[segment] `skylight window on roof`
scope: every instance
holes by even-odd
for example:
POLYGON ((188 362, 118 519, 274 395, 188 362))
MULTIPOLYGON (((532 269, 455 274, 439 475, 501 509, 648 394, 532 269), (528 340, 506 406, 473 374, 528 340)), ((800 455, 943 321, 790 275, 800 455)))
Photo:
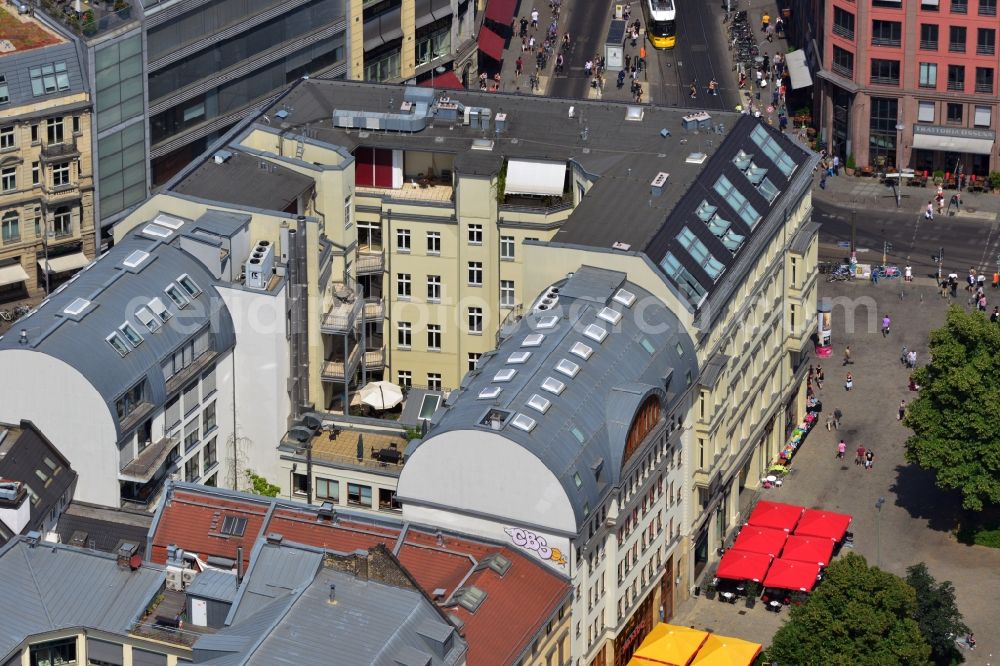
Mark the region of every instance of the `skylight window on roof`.
POLYGON ((652 343, 645 337, 641 339, 640 343, 644 350, 651 355, 654 355, 656 350, 652 343))
POLYGON ((717 281, 719 277, 725 269, 725 265, 713 256, 710 256, 703 266, 706 272, 713 281, 717 281))
POLYGON ((116 332, 106 337, 106 341, 110 344, 121 357, 125 357, 131 350, 119 333, 116 332))
POLYGON ((190 276, 186 274, 183 274, 177 278, 177 282, 190 298, 194 298, 202 292, 201 288, 196 284, 190 276))
POLYGON ((537 423, 534 419, 523 414, 518 413, 510 422, 513 426, 526 432, 531 432, 535 427, 537 423))
POLYGON ((509 355, 506 362, 508 364, 523 364, 531 357, 532 353, 527 351, 517 351, 519 352, 514 352, 509 355))
POLYGON ((542 389, 559 396, 565 389, 565 383, 552 377, 547 377, 541 384, 542 389))
POLYGON ((226 515, 224 518, 220 533, 224 535, 228 535, 240 537, 244 536, 247 525, 247 518, 230 515, 226 515))
POLYGON ((548 316, 541 317, 536 323, 535 327, 542 330, 554 328, 559 321, 559 317, 554 315, 546 315, 548 316))
POLYGON ((585 360, 589 360, 594 350, 589 346, 581 342, 575 342, 570 350, 571 353, 585 360))
POLYGON ((148 308, 163 322, 168 321, 172 316, 162 301, 159 297, 154 297, 148 304, 148 308))
POLYGON ((619 289, 614 296, 613 300, 629 308, 634 303, 636 298, 635 294, 624 289, 619 289))
POLYGON ((703 200, 696 210, 696 214, 702 222, 708 222, 715 214, 718 209, 717 207, 710 204, 705 200, 703 200))
POLYGON ((528 406, 543 414, 548 410, 551 405, 551 401, 538 394, 533 394, 527 403, 528 406))
POLYGON ((555 369, 559 372, 571 378, 575 377, 578 373, 581 366, 567 359, 562 359, 555 364, 555 369))
POLYGON ((540 346, 546 335, 539 333, 533 333, 528 335, 527 335, 520 345, 522 347, 536 347, 540 346))
POLYGON ((142 229, 142 233, 157 238, 169 238, 173 233, 173 231, 165 227, 152 223, 147 225, 142 229))
POLYGON ((514 378, 517 373, 517 370, 512 368, 505 368, 497 372, 494 376, 493 381, 498 382, 507 382, 514 378))
POLYGON ((706 290, 680 262, 671 252, 668 252, 660 264, 666 274, 674 280, 678 287, 687 297, 692 304, 696 304, 706 295, 706 290))
POLYGON ((500 387, 494 386, 490 386, 485 388, 480 391, 478 395, 478 399, 484 400, 489 399, 494 399, 502 393, 503 389, 500 387))
POLYGON ((183 220, 174 216, 163 213, 159 213, 153 220, 154 223, 168 228, 175 231, 183 225, 183 220))
POLYGON ((754 142, 764 153, 779 169, 786 177, 790 177, 797 167, 796 163, 788 155, 771 135, 765 130, 763 126, 758 125, 751 131, 751 138, 754 142))
POLYGON ((620 321, 622 317, 621 313, 605 306, 598 314, 597 317, 614 325, 620 321))
POLYGON ((143 338, 135 328, 130 323, 126 322, 120 326, 118 330, 133 347, 138 347, 143 342, 143 338))
POLYGON ((779 193, 778 189, 769 179, 765 177, 758 186, 758 191, 770 204, 776 199, 779 193))
POLYGON ((492 430, 501 430, 511 416, 511 412, 506 410, 491 408, 484 415, 480 420, 478 424, 481 426, 487 427, 492 430))
POLYGON ((149 258, 150 254, 141 250, 136 250, 129 254, 123 262, 123 265, 129 268, 137 268, 149 258))
POLYGON ((182 308, 188 305, 190 301, 186 295, 181 291, 175 283, 170 283, 164 290, 170 299, 178 308, 182 308))
POLYGON ((573 478, 576 488, 581 488, 582 486, 582 480, 579 474, 580 473, 574 473, 573 478))
POLYGON ((453 601, 471 613, 474 613, 481 605, 486 597, 486 592, 474 586, 469 587, 462 587, 455 591, 453 601))
POLYGON ((709 230, 716 236, 721 236, 727 232, 731 225, 731 223, 718 215, 715 215, 712 220, 707 223, 709 230))
POLYGON ((573 427, 570 431, 573 436, 577 439, 579 443, 583 444, 586 438, 584 434, 578 427, 573 427))
POLYGON ((714 190, 720 195, 741 218, 746 224, 752 228, 760 221, 761 217, 745 197, 733 184, 725 175, 720 175, 714 186, 714 190))
POLYGON ((736 252, 743 242, 746 237, 730 229, 720 238, 725 247, 734 253, 736 252))
POLYGON ((66 314, 75 316, 81 314, 91 305, 91 301, 77 297, 62 311, 66 314))
POLYGON ((510 559, 497 552, 485 556, 474 568, 474 572, 486 569, 490 569, 502 577, 510 568, 512 564, 510 559))
POLYGON ((159 329, 161 325, 158 319, 148 307, 142 305, 135 313, 136 319, 147 328, 150 332, 154 332, 159 329))
POLYGON ((752 155, 748 154, 744 151, 740 149, 737 155, 733 159, 733 164, 741 171, 745 171, 750 165, 752 161, 752 155))
POLYGON ((766 175, 768 169, 763 168, 751 163, 750 168, 746 171, 746 175, 749 181, 755 186, 759 185, 766 175))
POLYGON ((591 324, 586 327, 583 333, 585 336, 600 343, 608 336, 607 330, 602 327, 595 324, 591 324))

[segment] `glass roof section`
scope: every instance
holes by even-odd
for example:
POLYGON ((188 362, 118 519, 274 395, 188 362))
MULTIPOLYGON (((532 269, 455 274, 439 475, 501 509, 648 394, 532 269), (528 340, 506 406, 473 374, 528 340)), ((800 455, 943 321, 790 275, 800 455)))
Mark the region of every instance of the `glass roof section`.
POLYGON ((790 177, 795 170, 797 165, 770 134, 765 130, 763 126, 758 125, 751 132, 751 138, 754 142, 772 162, 776 165, 786 178, 790 177))
POLYGON ((746 171, 746 175, 749 181, 755 186, 759 185, 766 175, 768 169, 760 167, 753 163, 750 166, 746 171))
POLYGON ((748 154, 744 151, 740 149, 737 155, 733 159, 733 164, 741 171, 745 171, 749 167, 752 162, 752 155, 748 154))
POLYGON ((720 175, 714 186, 714 190, 724 199, 746 224, 752 228, 761 220, 761 216, 745 197, 733 184, 726 175, 720 175))
POLYGON ((698 207, 696 211, 697 216, 704 222, 707 222, 712 219, 718 209, 710 204, 705 200, 703 200, 698 207))
POLYGON ((692 304, 696 304, 705 296, 706 292, 705 288, 686 270, 673 253, 668 252, 660 264, 662 269, 676 282, 678 286, 692 304))
POLYGON ((769 179, 765 177, 758 186, 758 192, 767 199, 769 203, 774 201, 777 197, 779 193, 778 189, 769 179))
POLYGON ((730 229, 725 232, 720 238, 720 239, 727 249, 734 253, 741 245, 746 238, 730 229))

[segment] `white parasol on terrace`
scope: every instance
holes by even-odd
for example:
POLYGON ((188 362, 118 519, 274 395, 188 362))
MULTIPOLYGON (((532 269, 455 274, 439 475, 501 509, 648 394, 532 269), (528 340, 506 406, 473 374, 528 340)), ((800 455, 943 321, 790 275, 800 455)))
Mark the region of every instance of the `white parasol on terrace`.
POLYGON ((360 398, 362 403, 371 407, 377 410, 385 410, 390 409, 400 404, 403 400, 403 393, 400 387, 388 381, 378 381, 366 384, 360 391, 360 398))

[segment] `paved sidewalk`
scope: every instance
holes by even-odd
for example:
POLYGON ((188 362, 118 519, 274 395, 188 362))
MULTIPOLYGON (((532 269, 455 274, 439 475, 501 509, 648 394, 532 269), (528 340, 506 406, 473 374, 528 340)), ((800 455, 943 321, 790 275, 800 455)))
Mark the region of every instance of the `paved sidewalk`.
MULTIPOLYGON (((820 283, 820 297, 836 297, 833 315, 833 356, 821 362, 827 379, 818 395, 825 409, 820 425, 811 433, 796 458, 783 487, 765 491, 762 498, 845 512, 854 515, 855 551, 894 574, 905 575, 905 567, 923 560, 938 581, 951 580, 956 588, 959 607, 979 642, 976 653, 964 655, 974 664, 995 663, 992 654, 1000 655, 1000 636, 994 632, 1000 576, 1000 550, 959 544, 952 533, 961 514, 960 498, 936 489, 931 475, 907 464, 903 459, 904 443, 909 433, 895 418, 899 400, 911 401, 916 395, 906 390, 909 371, 899 364, 901 346, 916 350, 921 365, 928 360, 927 343, 929 330, 942 325, 949 299, 941 300, 932 286, 913 285, 902 303, 896 290, 870 289, 866 283, 820 283), (860 443, 876 451, 874 469, 867 473, 849 458, 845 462, 836 459, 836 442, 843 436, 852 452, 860 443), (852 347, 854 390, 846 392, 842 386, 846 369, 840 365, 845 344, 852 347), (828 433, 823 426, 827 413, 837 407, 844 411, 841 431, 828 433), (878 321, 888 312, 893 320, 891 335, 883 339, 878 321), (880 512, 874 507, 879 496, 887 498, 880 512), (846 326, 848 308, 853 312, 854 326, 846 326)), ((751 610, 695 597, 681 605, 673 621, 768 644, 788 611, 776 616, 759 606, 751 610)))

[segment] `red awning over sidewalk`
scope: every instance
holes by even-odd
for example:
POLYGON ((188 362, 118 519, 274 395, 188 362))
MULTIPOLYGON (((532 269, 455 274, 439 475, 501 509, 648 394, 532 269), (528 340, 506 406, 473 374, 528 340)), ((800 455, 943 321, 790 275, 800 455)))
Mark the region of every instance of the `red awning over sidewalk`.
POLYGON ((795 527, 805 508, 800 506, 762 500, 757 503, 747 522, 749 525, 779 529, 789 532, 795 527))
POLYGON ((759 582, 764 578, 772 559, 769 555, 730 549, 724 553, 716 572, 716 577, 737 580, 751 580, 759 582))
POLYGON ((733 549, 764 554, 777 558, 788 537, 788 533, 782 530, 749 525, 745 525, 741 530, 733 545, 733 549))
POLYGON ((764 580, 764 586, 789 590, 810 591, 815 586, 819 572, 819 564, 781 559, 773 560, 764 580))
POLYGON ((825 537, 838 541, 842 540, 852 519, 851 515, 820 510, 810 509, 804 512, 793 534, 803 536, 825 537))
POLYGON ((824 537, 817 537, 793 535, 787 541, 781 554, 782 559, 816 563, 821 566, 827 566, 831 561, 835 542, 831 539, 824 537))
POLYGON ((503 25, 509 25, 514 15, 515 6, 517 5, 518 0, 489 0, 485 12, 485 18, 503 25))
POLYGON ((505 40, 487 27, 482 26, 478 38, 478 50, 499 63, 503 58, 503 53, 505 40))
POLYGON ((436 89, 465 90, 465 88, 454 71, 450 70, 440 75, 435 74, 431 79, 426 79, 418 85, 424 87, 432 87, 436 89))

